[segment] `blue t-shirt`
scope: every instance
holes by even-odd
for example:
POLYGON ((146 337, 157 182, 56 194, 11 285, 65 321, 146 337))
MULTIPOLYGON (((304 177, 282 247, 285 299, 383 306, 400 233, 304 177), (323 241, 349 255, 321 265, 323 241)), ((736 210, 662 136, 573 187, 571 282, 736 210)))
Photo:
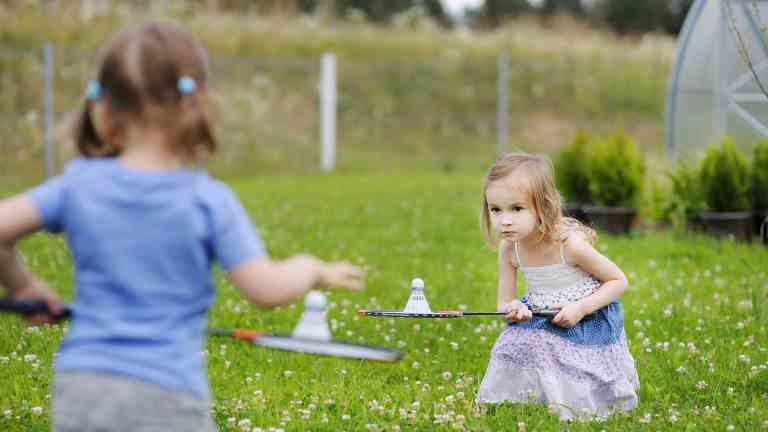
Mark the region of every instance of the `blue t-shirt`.
POLYGON ((207 312, 213 300, 212 262, 217 261, 226 271, 246 261, 266 254, 263 244, 238 199, 228 187, 200 170, 180 170, 152 173, 131 169, 115 158, 74 159, 61 174, 27 192, 37 207, 45 229, 53 233, 64 232, 75 263, 76 299, 73 304, 73 318, 55 361, 55 370, 63 372, 96 372, 123 375, 202 398, 210 398, 203 355, 207 312))

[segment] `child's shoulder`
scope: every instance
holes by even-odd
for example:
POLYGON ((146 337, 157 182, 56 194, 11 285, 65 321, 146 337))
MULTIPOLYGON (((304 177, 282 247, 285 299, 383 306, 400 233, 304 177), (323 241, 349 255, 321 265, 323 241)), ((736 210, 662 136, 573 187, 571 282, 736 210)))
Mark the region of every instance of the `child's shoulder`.
POLYGON ((564 254, 569 262, 576 261, 580 258, 592 252, 594 249, 588 237, 585 233, 578 231, 571 231, 560 238, 564 249, 564 254))
POLYGON ((231 187, 224 182, 210 176, 202 170, 195 183, 195 189, 197 197, 205 203, 211 206, 216 207, 229 206, 231 203, 239 201, 238 197, 231 187))

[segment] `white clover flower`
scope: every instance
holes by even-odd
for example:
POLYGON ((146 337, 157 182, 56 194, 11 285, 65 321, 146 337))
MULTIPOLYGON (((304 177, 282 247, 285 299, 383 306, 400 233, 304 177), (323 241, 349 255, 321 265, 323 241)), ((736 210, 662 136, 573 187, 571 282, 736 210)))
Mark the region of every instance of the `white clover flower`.
POLYGON ((647 424, 651 423, 652 419, 652 414, 648 412, 646 412, 639 420, 639 422, 646 424, 647 424))
POLYGON ((411 366, 412 366, 413 369, 417 369, 421 366, 420 365, 418 362, 414 361, 411 366))
POLYGON ((699 390, 703 390, 705 389, 707 385, 705 381, 700 381, 696 384, 696 388, 699 390))
POLYGON ((341 416, 341 419, 344 421, 349 421, 351 417, 347 414, 345 414, 341 416))
POLYGON ((451 372, 446 371, 442 373, 441 376, 444 380, 449 380, 453 377, 452 376, 451 372))
POLYGON ((240 421, 239 421, 237 427, 241 430, 245 431, 249 431, 251 428, 251 421, 248 419, 244 419, 240 421))
POLYGON ((37 406, 34 407, 33 406, 30 410, 33 414, 38 415, 42 413, 44 408, 37 406))
POLYGON ((291 377, 293 375, 293 371, 289 370, 285 370, 283 373, 285 377, 291 377))

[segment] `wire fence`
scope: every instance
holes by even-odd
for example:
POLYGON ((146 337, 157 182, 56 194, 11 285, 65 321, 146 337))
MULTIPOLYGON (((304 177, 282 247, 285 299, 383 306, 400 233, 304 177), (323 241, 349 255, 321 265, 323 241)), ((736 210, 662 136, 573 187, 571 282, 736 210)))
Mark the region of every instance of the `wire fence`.
MULTIPOLYGON (((495 57, 461 58, 378 59, 374 61, 339 58, 336 79, 336 170, 353 171, 431 167, 449 170, 469 165, 485 166, 499 151, 500 147, 535 148, 548 140, 562 140, 573 127, 615 128, 618 118, 624 126, 650 124, 659 129, 657 145, 663 147, 662 118, 669 65, 665 59, 643 63, 614 58, 564 56, 533 59, 507 56, 507 70, 499 70, 504 62, 495 57), (550 119, 568 119, 565 133, 557 124, 532 124, 531 113, 548 113, 550 119), (552 138, 553 130, 561 135, 552 138)), ((321 157, 320 58, 266 57, 256 58, 232 57, 211 54, 211 91, 216 109, 215 127, 221 149, 210 167, 217 175, 234 176, 319 171, 321 157)), ((0 148, 5 156, 0 161, 0 181, 24 183, 46 178, 46 136, 50 137, 53 151, 50 162, 55 173, 74 155, 70 134, 71 123, 82 102, 83 90, 95 67, 96 54, 71 47, 54 46, 50 86, 46 91, 43 47, 0 44, 0 148), (52 102, 52 125, 46 125, 45 100, 52 102)))

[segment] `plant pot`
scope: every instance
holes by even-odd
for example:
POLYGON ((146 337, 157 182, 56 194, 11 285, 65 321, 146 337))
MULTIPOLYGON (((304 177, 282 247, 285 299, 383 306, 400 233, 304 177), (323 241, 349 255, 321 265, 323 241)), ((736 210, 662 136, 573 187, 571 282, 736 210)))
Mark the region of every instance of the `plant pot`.
POLYGON ((754 234, 760 236, 761 234, 761 227, 764 222, 768 216, 768 210, 753 210, 753 220, 754 234))
POLYGON ((587 219, 597 228, 612 234, 627 234, 636 221, 637 213, 636 209, 624 207, 608 207, 584 206, 583 209, 587 219))
POLYGON ((687 230, 695 232, 705 232, 706 230, 701 218, 698 212, 691 214, 687 217, 686 226, 687 230))
POLYGON ((561 206, 563 216, 573 218, 581 222, 581 223, 588 224, 588 221, 585 214, 584 209, 583 211, 584 204, 572 202, 566 202, 561 206))
POLYGON ((752 212, 748 211, 738 212, 713 212, 703 211, 698 213, 700 219, 705 232, 712 235, 723 238, 727 238, 731 237, 736 240, 743 241, 748 241, 752 238, 753 230, 753 217, 752 212))

